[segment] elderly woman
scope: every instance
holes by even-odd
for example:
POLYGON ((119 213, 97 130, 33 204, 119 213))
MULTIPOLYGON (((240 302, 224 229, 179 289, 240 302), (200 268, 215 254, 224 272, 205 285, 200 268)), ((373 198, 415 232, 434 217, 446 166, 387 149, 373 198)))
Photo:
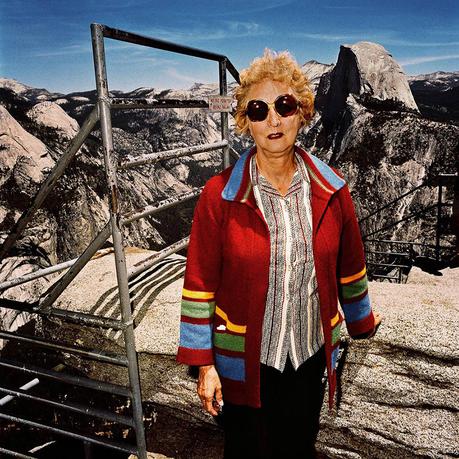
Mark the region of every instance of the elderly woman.
POLYGON ((341 175, 314 156, 295 145, 298 132, 313 117, 313 94, 299 66, 287 52, 277 54, 267 50, 263 57, 256 59, 241 75, 241 84, 236 91, 237 105, 236 116, 237 130, 243 134, 250 134, 255 144, 234 165, 208 181, 195 209, 184 283, 178 361, 199 367, 198 394, 206 411, 215 416, 223 409, 225 432, 225 458, 312 458, 324 393, 322 380, 326 366, 331 408, 337 379, 335 371, 343 319, 337 304, 339 298, 350 336, 370 337, 382 319, 372 312, 367 292, 367 281, 362 242, 349 191, 341 175))

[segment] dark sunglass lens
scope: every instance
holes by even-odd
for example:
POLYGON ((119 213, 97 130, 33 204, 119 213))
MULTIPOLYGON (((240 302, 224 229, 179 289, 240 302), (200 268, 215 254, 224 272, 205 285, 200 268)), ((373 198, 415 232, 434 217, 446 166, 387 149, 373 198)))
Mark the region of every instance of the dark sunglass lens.
POLYGON ((247 106, 247 115, 251 121, 263 121, 267 116, 269 108, 265 102, 258 100, 250 100, 247 106))
POLYGON ((275 108, 278 114, 283 117, 287 117, 292 115, 296 113, 298 107, 298 103, 296 99, 291 95, 284 95, 275 100, 275 108))

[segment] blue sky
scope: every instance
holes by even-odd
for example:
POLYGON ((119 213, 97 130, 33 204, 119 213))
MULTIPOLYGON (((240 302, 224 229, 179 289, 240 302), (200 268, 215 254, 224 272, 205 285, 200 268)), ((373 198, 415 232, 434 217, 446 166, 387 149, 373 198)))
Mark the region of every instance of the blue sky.
MULTIPOLYGON (((227 55, 238 69, 244 68, 267 47, 277 50, 288 49, 301 64, 312 59, 325 63, 336 63, 340 44, 352 44, 362 40, 376 42, 384 46, 402 66, 407 75, 439 71, 459 71, 459 0, 321 0, 299 1, 266 0, 261 2, 234 0, 230 1, 212 0, 179 1, 167 0, 79 0, 3 0, 0 4, 0 76, 16 79, 22 83, 64 93, 94 89, 95 85, 89 25, 94 22, 227 55)), ((161 88, 187 88, 194 82, 216 82, 218 78, 216 63, 114 41, 105 40, 110 89, 130 90, 142 86, 161 88)))

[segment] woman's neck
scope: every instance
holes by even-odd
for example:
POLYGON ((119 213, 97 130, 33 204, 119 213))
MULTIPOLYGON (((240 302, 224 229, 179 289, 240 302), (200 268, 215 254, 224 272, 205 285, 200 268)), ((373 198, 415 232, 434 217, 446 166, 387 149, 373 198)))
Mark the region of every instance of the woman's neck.
POLYGON ((270 182, 273 187, 277 189, 282 196, 285 196, 288 190, 296 169, 294 153, 293 147, 290 153, 277 156, 266 155, 264 152, 257 152, 256 157, 257 166, 261 174, 270 182))

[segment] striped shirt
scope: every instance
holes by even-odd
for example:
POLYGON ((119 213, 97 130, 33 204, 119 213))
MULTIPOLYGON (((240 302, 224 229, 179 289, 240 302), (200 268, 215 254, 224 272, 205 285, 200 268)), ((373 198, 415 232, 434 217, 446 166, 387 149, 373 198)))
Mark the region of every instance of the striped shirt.
POLYGON ((255 198, 268 226, 270 235, 270 258, 268 291, 263 325, 260 362, 283 371, 288 354, 295 369, 317 352, 324 343, 312 247, 312 218, 309 177, 301 158, 295 153, 297 168, 287 193, 284 197, 260 174, 256 164, 255 155, 251 158, 250 171, 255 198))

